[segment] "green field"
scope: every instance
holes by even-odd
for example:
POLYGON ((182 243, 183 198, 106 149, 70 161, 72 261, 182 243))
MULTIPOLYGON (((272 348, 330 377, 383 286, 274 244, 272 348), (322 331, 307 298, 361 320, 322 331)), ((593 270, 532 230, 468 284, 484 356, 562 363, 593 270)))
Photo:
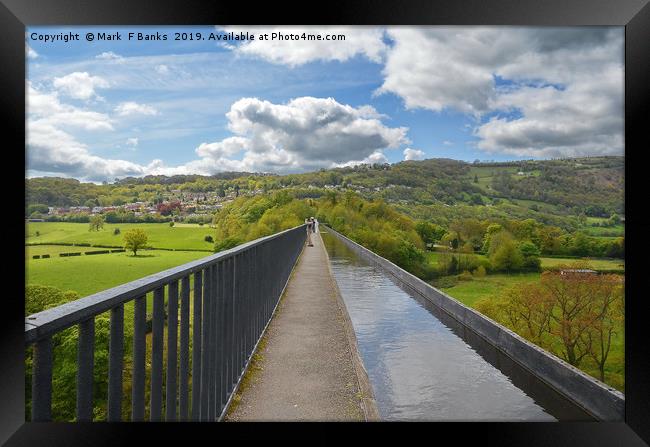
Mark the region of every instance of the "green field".
POLYGON ((53 222, 34 222, 27 225, 27 236, 25 240, 25 244, 42 243, 87 243, 100 245, 123 246, 123 234, 129 229, 138 228, 142 229, 149 235, 148 245, 157 248, 184 249, 197 249, 212 250, 215 244, 204 241, 205 235, 214 235, 214 230, 206 226, 201 227, 197 225, 182 225, 171 227, 166 223, 136 223, 104 224, 104 228, 98 231, 88 231, 90 225, 83 223, 53 222), (121 233, 117 235, 113 234, 115 228, 119 228, 121 233), (38 231, 40 236, 35 236, 38 231))
MULTIPOLYGON (((594 270, 601 271, 617 271, 623 273, 625 270, 625 262, 621 259, 589 259, 585 258, 584 260, 588 262, 594 270)), ((571 264, 579 260, 578 259, 562 258, 547 258, 541 257, 542 264, 542 268, 549 268, 556 267, 560 265, 564 265, 571 264)))
POLYGON ((441 290, 465 304, 472 307, 477 300, 485 297, 496 296, 501 292, 517 284, 533 283, 539 281, 540 273, 523 273, 521 274, 497 274, 487 275, 482 278, 475 278, 469 281, 459 281, 453 287, 445 288, 441 288, 441 290))
MULTIPOLYGON (((619 273, 624 273, 625 269, 625 265, 624 260, 615 258, 609 259, 602 259, 584 258, 580 259, 572 258, 558 258, 540 257, 542 269, 556 267, 562 265, 569 265, 574 263, 577 261, 588 261, 592 269, 599 271, 613 271, 619 273)), ((430 251, 426 253, 428 261, 432 265, 437 267, 439 260, 443 253, 438 251, 430 251)), ((478 254, 468 255, 470 256, 474 256, 480 259, 486 259, 485 255, 478 254)), ((498 277, 502 275, 489 275, 498 277)))
POLYGON ((86 296, 136 279, 192 261, 209 255, 210 253, 175 251, 151 250, 134 257, 129 253, 118 253, 87 256, 68 257, 64 258, 56 257, 48 259, 28 259, 26 266, 26 276, 28 284, 35 284, 53 286, 63 290, 74 290, 82 296, 86 296))

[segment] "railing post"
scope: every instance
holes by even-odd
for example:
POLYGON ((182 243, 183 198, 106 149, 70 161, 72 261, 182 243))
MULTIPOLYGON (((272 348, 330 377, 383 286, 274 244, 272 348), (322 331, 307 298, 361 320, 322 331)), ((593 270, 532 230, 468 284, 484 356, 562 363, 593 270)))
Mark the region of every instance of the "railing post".
POLYGON ((76 417, 77 421, 82 422, 92 421, 93 413, 94 350, 95 323, 94 317, 79 323, 79 334, 77 354, 77 376, 76 417))
POLYGON ((136 298, 134 305, 134 327, 133 350, 132 398, 132 411, 131 417, 132 421, 143 421, 145 412, 145 364, 146 342, 146 296, 136 298))
POLYGON ((194 274, 194 296, 193 309, 192 364, 192 412, 191 419, 194 421, 200 421, 200 415, 201 380, 202 328, 202 280, 203 272, 199 271, 194 274))
POLYGON ((181 295, 180 318, 180 355, 179 378, 180 383, 179 388, 179 420, 184 421, 188 420, 188 396, 189 364, 189 329, 190 325, 189 318, 190 282, 189 276, 184 276, 181 282, 181 295))
POLYGON ((150 405, 150 421, 155 422, 161 420, 162 414, 162 392, 163 370, 163 343, 164 321, 164 285, 154 290, 153 299, 152 334, 152 349, 151 372, 150 405))
POLYGON ((174 280, 168 285, 168 297, 167 344, 167 361, 166 384, 166 421, 172 421, 176 420, 177 398, 177 343, 178 319, 178 281, 174 280))
POLYGON ((223 261, 217 265, 217 277, 216 292, 217 300, 216 304, 217 310, 217 325, 216 338, 217 342, 216 371, 216 382, 215 417, 218 418, 221 413, 223 403, 224 391, 224 378, 225 374, 224 361, 224 336, 225 332, 224 327, 225 322, 224 315, 224 290, 225 268, 225 262, 223 261))
POLYGON ((33 349, 33 361, 34 363, 32 381, 32 422, 47 422, 51 420, 52 377, 52 339, 48 337, 36 342, 33 349))
POLYGON ((124 343, 124 305, 119 305, 111 310, 110 323, 109 356, 108 395, 108 411, 107 418, 108 422, 121 421, 122 392, 124 343))
POLYGON ((203 292, 202 340, 201 343, 202 347, 201 354, 201 371, 200 375, 201 379, 200 404, 200 421, 207 421, 209 398, 209 391, 210 385, 209 381, 210 363, 210 354, 211 348, 210 344, 211 324, 211 296, 210 291, 211 275, 210 273, 211 267, 206 267, 204 271, 203 292))

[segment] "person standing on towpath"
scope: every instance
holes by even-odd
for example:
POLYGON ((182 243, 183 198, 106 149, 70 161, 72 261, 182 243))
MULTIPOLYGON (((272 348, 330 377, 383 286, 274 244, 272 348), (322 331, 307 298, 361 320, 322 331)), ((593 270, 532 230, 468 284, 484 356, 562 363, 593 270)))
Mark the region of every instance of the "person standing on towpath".
POLYGON ((307 245, 311 247, 313 246, 311 235, 313 231, 313 224, 314 226, 313 220, 309 219, 305 219, 305 223, 307 224, 306 228, 307 234, 307 245))

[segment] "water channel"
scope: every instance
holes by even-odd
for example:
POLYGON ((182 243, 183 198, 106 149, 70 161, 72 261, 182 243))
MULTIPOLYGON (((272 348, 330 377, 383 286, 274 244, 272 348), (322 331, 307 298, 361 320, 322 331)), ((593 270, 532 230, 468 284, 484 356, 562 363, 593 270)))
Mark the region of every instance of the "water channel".
POLYGON ((388 273, 364 260, 333 235, 322 229, 321 234, 330 258, 331 267, 354 327, 359 349, 373 389, 381 418, 385 420, 477 421, 521 421, 592 420, 588 415, 470 330, 461 326, 457 321, 388 273))

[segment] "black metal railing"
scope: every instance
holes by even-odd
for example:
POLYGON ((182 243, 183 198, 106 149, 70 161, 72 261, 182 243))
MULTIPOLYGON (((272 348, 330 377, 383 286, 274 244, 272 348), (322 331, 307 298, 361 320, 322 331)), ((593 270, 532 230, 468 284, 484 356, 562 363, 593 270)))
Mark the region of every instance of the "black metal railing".
POLYGON ((110 325, 108 367, 107 421, 122 420, 124 353, 124 332, 125 304, 133 302, 133 345, 131 385, 131 421, 144 421, 145 415, 147 316, 147 294, 152 292, 151 345, 149 421, 173 421, 177 420, 214 421, 221 418, 275 309, 305 241, 306 229, 301 226, 246 243, 229 250, 124 284, 27 317, 25 328, 26 346, 33 346, 32 399, 31 421, 50 421, 52 417, 52 388, 53 336, 70 327, 78 325, 76 421, 93 420, 93 381, 95 342, 95 316, 110 311, 110 325), (164 338, 165 312, 167 333, 166 344, 164 338), (167 360, 165 366, 163 356, 165 347, 167 360))

